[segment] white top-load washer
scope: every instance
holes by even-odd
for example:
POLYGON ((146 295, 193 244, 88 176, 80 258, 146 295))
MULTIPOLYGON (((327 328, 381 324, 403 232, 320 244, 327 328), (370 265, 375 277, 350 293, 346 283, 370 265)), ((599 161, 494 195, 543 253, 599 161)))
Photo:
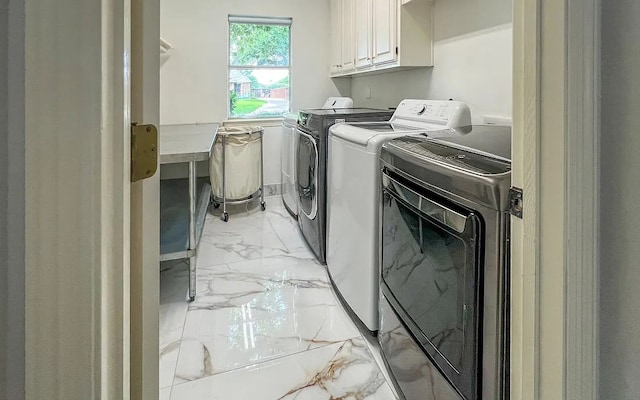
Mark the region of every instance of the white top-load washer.
POLYGON ((340 123, 330 128, 328 173, 327 178, 328 189, 327 266, 334 287, 351 310, 370 331, 378 331, 379 251, 379 223, 380 179, 379 154, 383 143, 395 137, 419 134, 429 135, 429 131, 439 131, 443 129, 471 125, 470 108, 464 103, 455 101, 417 100, 409 99, 401 101, 389 122, 353 123, 340 123))
MULTIPOLYGON (((282 126, 281 162, 282 174, 282 187, 281 187, 283 202, 289 213, 296 219, 298 210, 295 179, 296 175, 295 156, 295 137, 298 113, 288 113, 284 115, 282 126)), ((329 97, 322 107, 323 109, 342 108, 353 108, 353 99, 346 97, 329 97)))

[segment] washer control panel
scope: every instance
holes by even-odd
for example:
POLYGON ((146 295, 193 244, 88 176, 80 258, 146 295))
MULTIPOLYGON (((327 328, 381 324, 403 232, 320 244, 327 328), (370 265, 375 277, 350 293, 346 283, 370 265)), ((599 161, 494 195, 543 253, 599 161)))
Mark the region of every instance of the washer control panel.
POLYGON ((456 127, 460 126, 471 125, 471 120, 469 107, 465 103, 457 101, 435 100, 428 100, 406 99, 399 104, 391 120, 396 122, 404 120, 407 121, 420 122, 431 125, 433 124, 440 125, 444 127, 456 127))

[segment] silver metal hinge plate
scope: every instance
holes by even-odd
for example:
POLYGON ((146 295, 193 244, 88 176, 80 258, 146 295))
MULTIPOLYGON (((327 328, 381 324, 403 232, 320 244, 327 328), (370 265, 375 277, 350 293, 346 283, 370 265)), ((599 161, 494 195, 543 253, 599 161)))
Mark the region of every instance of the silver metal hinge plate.
POLYGON ((509 210, 511 215, 521 219, 523 218, 523 189, 515 187, 511 187, 509 191, 509 196, 510 208, 509 210))

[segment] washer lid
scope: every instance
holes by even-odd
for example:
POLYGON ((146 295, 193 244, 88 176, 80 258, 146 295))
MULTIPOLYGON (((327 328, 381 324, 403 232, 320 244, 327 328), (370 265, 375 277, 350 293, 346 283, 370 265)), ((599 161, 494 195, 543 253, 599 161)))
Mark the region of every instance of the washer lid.
POLYGON ((404 135, 417 134, 425 132, 425 128, 420 128, 404 125, 386 122, 368 122, 364 123, 353 123, 349 124, 345 123, 335 125, 331 127, 330 134, 348 141, 365 146, 374 138, 378 136, 391 134, 398 135, 404 135))
POLYGON ((329 97, 325 102, 321 108, 327 109, 338 108, 353 108, 353 100, 348 97, 329 97))

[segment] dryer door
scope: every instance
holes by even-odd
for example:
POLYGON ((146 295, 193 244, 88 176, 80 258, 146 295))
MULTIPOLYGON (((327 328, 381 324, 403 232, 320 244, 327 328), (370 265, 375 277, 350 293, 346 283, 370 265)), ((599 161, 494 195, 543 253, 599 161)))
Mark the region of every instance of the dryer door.
POLYGON ((318 167, 319 157, 317 143, 314 137, 298 128, 297 130, 298 136, 296 155, 297 187, 299 213, 303 214, 311 220, 316 218, 318 210, 318 167))
POLYGON ((479 387, 478 373, 480 362, 480 325, 482 277, 479 273, 481 260, 479 245, 482 233, 480 218, 472 211, 464 209, 397 176, 383 169, 382 176, 383 195, 382 220, 382 292, 396 313, 421 347, 455 388, 467 399, 478 399, 479 387))

